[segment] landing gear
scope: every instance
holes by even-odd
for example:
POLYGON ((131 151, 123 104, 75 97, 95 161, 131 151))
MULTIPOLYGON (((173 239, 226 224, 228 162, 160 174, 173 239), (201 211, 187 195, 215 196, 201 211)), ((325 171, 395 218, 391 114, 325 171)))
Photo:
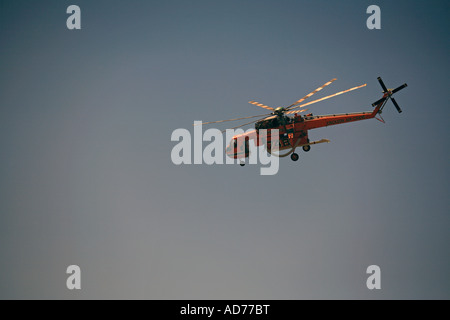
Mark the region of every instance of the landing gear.
POLYGON ((306 152, 310 151, 311 147, 310 145, 306 145, 302 147, 303 151, 306 152))
POLYGON ((242 167, 245 166, 245 162, 240 162, 240 166, 242 167))
POLYGON ((292 159, 290 160, 297 161, 298 161, 299 157, 300 156, 296 153, 292 153, 290 157, 292 159))

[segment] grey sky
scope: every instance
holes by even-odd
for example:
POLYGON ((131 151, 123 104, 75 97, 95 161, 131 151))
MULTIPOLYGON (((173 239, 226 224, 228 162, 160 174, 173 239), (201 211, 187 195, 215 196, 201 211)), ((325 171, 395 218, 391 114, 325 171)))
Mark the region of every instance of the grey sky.
POLYGON ((158 1, 1 1, 0 9, 0 298, 65 298, 224 299, 302 299, 306 298, 359 299, 450 298, 450 259, 448 250, 450 221, 449 184, 449 97, 449 3, 444 1, 158 1), (334 77, 339 79, 316 97, 320 97, 367 82, 367 87, 310 107, 314 114, 367 111, 382 94, 376 78, 381 76, 389 88, 408 82, 408 87, 395 96, 404 112, 400 116, 390 102, 384 110, 385 126, 375 119, 310 131, 311 139, 329 138, 332 143, 314 146, 309 153, 300 153, 299 163, 282 158, 277 176, 259 176, 259 167, 190 165, 174 166, 170 159, 172 130, 179 128, 192 129, 193 120, 207 121, 260 114, 261 109, 246 102, 253 99, 273 106, 287 106, 334 77), (66 290, 66 268, 75 263, 82 269, 82 291, 73 292, 66 290), (373 263, 382 267, 382 291, 369 291, 366 287, 366 268, 373 263), (82 10, 82 30, 70 31, 66 28, 67 6, 77 4, 82 10), (373 3, 381 6, 382 30, 366 29, 366 8, 373 3))

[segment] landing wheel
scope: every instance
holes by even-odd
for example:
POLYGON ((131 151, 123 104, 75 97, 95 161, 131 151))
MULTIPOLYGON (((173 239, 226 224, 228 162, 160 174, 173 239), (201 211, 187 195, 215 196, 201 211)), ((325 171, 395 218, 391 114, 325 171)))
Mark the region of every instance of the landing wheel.
POLYGON ((300 156, 296 153, 292 153, 290 157, 291 157, 291 160, 296 161, 298 161, 299 157, 300 156))
POLYGON ((310 145, 305 145, 307 146, 303 146, 302 148, 304 152, 306 152, 310 151, 311 147, 310 145))
POLYGON ((240 166, 242 167, 246 165, 245 164, 244 162, 240 162, 240 166))

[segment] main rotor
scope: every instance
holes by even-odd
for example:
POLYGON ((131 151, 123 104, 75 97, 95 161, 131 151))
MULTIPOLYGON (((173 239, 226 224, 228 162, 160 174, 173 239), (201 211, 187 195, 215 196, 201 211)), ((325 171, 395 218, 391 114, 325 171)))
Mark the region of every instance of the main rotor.
POLYGON ((224 120, 214 121, 201 123, 204 124, 208 124, 225 122, 241 120, 255 118, 260 118, 229 129, 234 129, 246 126, 254 123, 259 121, 263 121, 271 117, 276 116, 280 117, 291 114, 296 114, 304 112, 309 109, 300 109, 302 108, 333 97, 349 92, 367 86, 365 84, 348 89, 307 103, 301 103, 320 91, 324 88, 332 83, 338 79, 334 78, 324 84, 292 104, 286 107, 280 107, 274 108, 264 104, 254 101, 249 101, 249 103, 271 111, 271 113, 246 117, 224 120))

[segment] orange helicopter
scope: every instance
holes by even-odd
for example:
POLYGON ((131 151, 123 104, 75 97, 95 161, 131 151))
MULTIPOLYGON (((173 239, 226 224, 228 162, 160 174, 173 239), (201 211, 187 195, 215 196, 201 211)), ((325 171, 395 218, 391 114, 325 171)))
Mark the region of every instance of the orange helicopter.
MULTIPOLYGON (((374 118, 384 123, 381 113, 385 105, 390 98, 399 113, 403 112, 402 111, 392 95, 406 87, 406 83, 394 89, 387 89, 381 78, 377 77, 378 81, 383 89, 383 97, 371 105, 376 108, 372 111, 327 115, 319 115, 315 116, 311 113, 304 116, 299 114, 308 110, 306 109, 297 109, 367 86, 365 84, 324 97, 307 103, 301 103, 338 79, 333 79, 287 107, 283 107, 273 108, 258 102, 250 101, 249 103, 271 111, 269 114, 259 115, 234 119, 206 122, 202 124, 208 124, 247 119, 259 117, 264 117, 232 128, 230 129, 235 129, 255 123, 255 130, 241 134, 235 135, 230 142, 226 149, 227 156, 236 159, 241 159, 249 157, 250 153, 249 141, 252 139, 257 147, 265 145, 268 152, 279 157, 285 157, 289 155, 293 161, 298 161, 299 157, 295 150, 300 147, 306 152, 310 151, 312 145, 331 141, 327 139, 323 139, 316 141, 310 141, 308 134, 308 130, 334 125, 374 118), (288 150, 283 154, 280 153, 276 154, 271 152, 272 147, 270 129, 279 129, 279 151, 288 150), (266 139, 259 139, 259 130, 267 128, 267 134, 266 139), (380 113, 380 119, 375 116, 380 113)), ((246 165, 242 161, 241 166, 246 165)))

